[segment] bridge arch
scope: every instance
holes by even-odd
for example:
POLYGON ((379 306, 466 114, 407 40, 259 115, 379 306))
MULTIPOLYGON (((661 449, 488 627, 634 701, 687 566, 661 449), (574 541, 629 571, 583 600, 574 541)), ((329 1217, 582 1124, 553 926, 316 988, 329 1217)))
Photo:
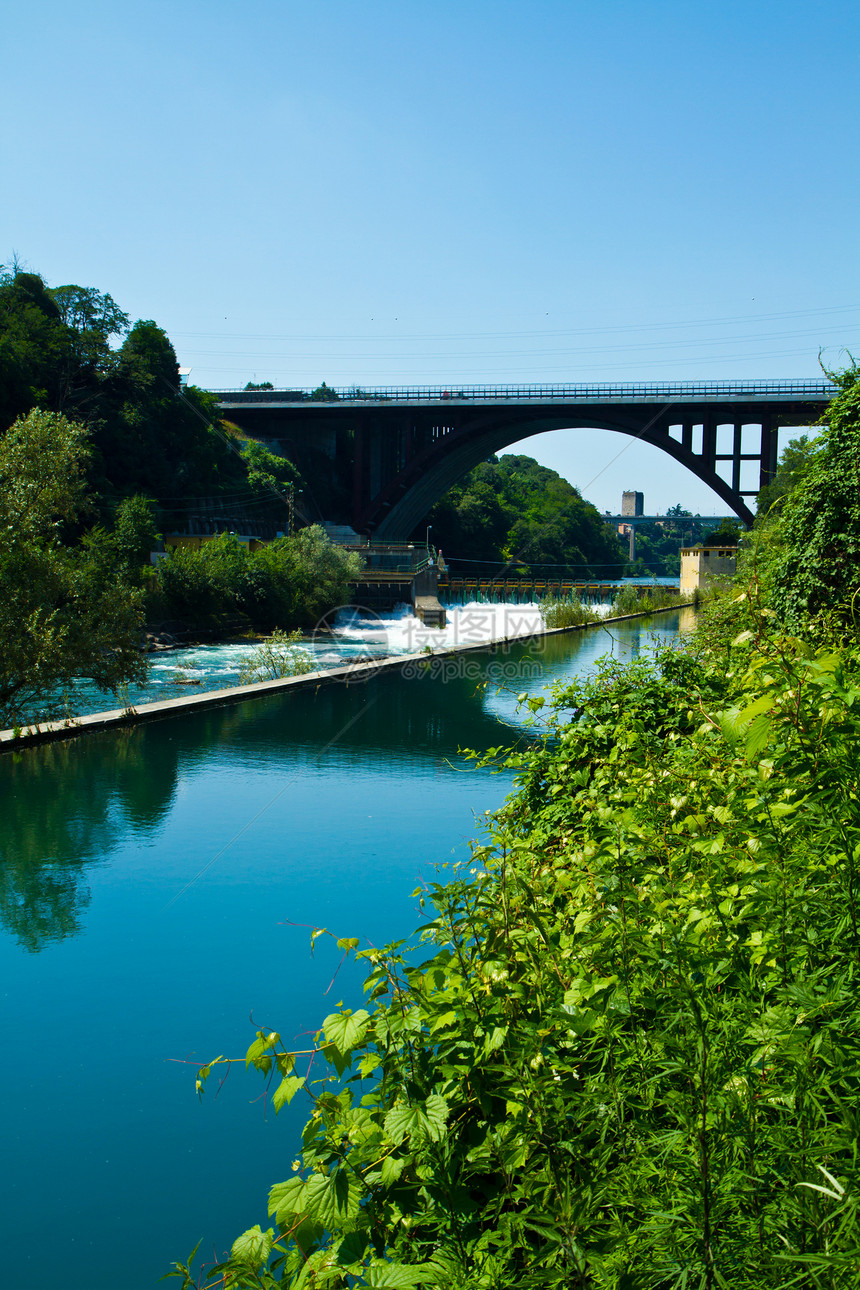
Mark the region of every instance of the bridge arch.
POLYGON ((364 522, 373 528, 374 536, 391 539, 408 536, 416 530, 436 502, 460 479, 478 464, 513 444, 548 431, 586 432, 590 430, 604 430, 622 434, 660 449, 691 471, 696 477, 713 489, 746 526, 752 525, 753 513, 740 494, 713 468, 709 468, 699 455, 664 431, 652 432, 628 425, 615 418, 574 417, 568 416, 532 417, 477 427, 470 433, 460 433, 439 441, 417 457, 373 502, 364 522))

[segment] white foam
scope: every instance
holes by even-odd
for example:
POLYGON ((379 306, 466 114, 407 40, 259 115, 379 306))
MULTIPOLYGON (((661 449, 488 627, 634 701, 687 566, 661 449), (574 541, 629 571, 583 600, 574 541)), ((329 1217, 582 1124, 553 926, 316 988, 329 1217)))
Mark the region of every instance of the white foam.
POLYGON ((539 604, 492 604, 473 602, 464 605, 447 607, 447 624, 444 629, 425 627, 413 613, 411 606, 403 605, 383 616, 371 617, 345 609, 338 615, 333 628, 334 637, 345 646, 355 649, 362 647, 369 653, 401 654, 420 652, 429 646, 433 650, 484 643, 513 636, 527 636, 544 629, 539 604))

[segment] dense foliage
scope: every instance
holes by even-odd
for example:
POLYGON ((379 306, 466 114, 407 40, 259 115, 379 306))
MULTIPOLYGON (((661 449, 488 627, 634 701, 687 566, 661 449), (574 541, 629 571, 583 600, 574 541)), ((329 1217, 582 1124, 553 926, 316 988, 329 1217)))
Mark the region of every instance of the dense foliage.
POLYGON ((237 528, 247 512, 275 531, 289 529, 301 478, 292 463, 217 420, 215 400, 203 391, 180 387, 176 354, 166 334, 152 321, 131 322, 110 295, 74 284, 50 289, 38 274, 0 267, 0 523, 4 531, 0 569, 0 726, 22 724, 41 714, 72 712, 82 676, 115 693, 147 672, 141 651, 144 621, 210 631, 239 615, 258 630, 307 626, 349 599, 349 578, 358 573, 358 560, 332 548, 321 529, 311 528, 252 553, 230 533, 196 551, 179 550, 151 568, 149 554, 159 546, 162 532, 186 531, 193 516, 211 526, 237 528))
POLYGON ((803 479, 813 459, 819 445, 807 435, 802 435, 787 443, 780 456, 776 472, 772 480, 760 490, 756 501, 757 521, 764 519, 772 521, 781 514, 785 499, 803 479))
POLYGON ((543 740, 516 758, 521 785, 474 856, 479 875, 422 892, 429 916, 416 950, 358 951, 370 965, 368 1009, 336 1011, 323 1022, 310 1062, 284 1049, 277 1035, 260 1031, 246 1059, 270 1078, 275 1109, 299 1094, 310 1098, 299 1172, 270 1190, 271 1228, 246 1232, 212 1282, 238 1286, 671 1287, 851 1286, 860 1274, 860 1236, 856 1228, 856 1103, 860 1064, 858 881, 860 660, 855 650, 810 648, 773 630, 748 608, 750 629, 730 646, 691 653, 669 652, 626 668, 607 662, 596 677, 556 692, 543 740))
POLYGON ((827 412, 827 424, 819 438, 807 449, 797 485, 783 504, 777 522, 770 531, 769 571, 774 610, 795 630, 822 615, 857 622, 853 598, 860 585, 860 370, 856 367, 834 377, 842 389, 827 412))
POLYGON ((540 602, 541 617, 546 628, 550 630, 575 626, 580 626, 598 619, 598 614, 583 603, 575 592, 565 599, 550 597, 540 602))
POLYGON ((217 626, 220 620, 243 614, 256 629, 270 631, 275 628, 314 626, 325 613, 350 601, 350 579, 357 577, 360 567, 359 556, 332 545, 321 526, 312 526, 251 551, 233 535, 223 534, 197 548, 177 547, 158 562, 154 584, 149 595, 149 620, 176 620, 195 629, 217 626))
POLYGON ((92 447, 91 478, 105 502, 130 493, 145 493, 170 505, 179 495, 213 493, 245 481, 246 473, 238 455, 212 428, 216 408, 212 397, 190 386, 180 398, 177 354, 163 330, 151 321, 137 321, 133 326, 111 296, 76 284, 49 289, 38 274, 0 269, 0 434, 18 417, 36 407, 65 414, 90 429, 92 447))
POLYGON ((104 690, 114 690, 145 675, 146 664, 139 647, 143 618, 143 600, 125 559, 136 528, 130 510, 122 516, 113 546, 94 535, 72 546, 61 543, 62 527, 75 525, 87 505, 88 442, 84 432, 60 414, 36 411, 16 421, 0 442, 0 728, 26 723, 36 712, 60 714, 72 703, 81 675, 89 676, 104 690))
POLYGON ((494 574, 502 564, 541 576, 619 576, 627 559, 620 540, 591 504, 583 500, 578 491, 554 471, 542 466, 529 457, 510 454, 479 465, 450 490, 430 514, 434 544, 452 557, 468 557, 471 572, 483 565, 494 574))

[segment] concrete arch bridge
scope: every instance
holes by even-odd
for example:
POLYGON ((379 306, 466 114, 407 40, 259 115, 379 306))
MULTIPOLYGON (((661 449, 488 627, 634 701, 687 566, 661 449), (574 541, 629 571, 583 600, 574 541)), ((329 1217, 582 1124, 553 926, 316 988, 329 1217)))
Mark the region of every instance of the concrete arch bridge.
POLYGON ((326 515, 377 539, 408 538, 447 489, 479 462, 529 436, 551 430, 607 429, 640 440, 664 451, 709 486, 746 525, 753 521, 751 502, 776 471, 779 427, 813 425, 837 391, 827 379, 799 380, 451 387, 393 387, 333 391, 324 402, 301 390, 214 390, 223 415, 252 436, 277 443, 298 464, 312 452, 316 474, 326 461, 340 513, 326 515))

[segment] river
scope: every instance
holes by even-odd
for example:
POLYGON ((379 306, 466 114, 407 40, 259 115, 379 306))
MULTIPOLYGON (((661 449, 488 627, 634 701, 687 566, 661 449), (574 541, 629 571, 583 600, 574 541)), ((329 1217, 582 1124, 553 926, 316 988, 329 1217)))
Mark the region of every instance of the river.
POLYGON ((0 758, 0 817, 4 821, 0 873, 0 994, 6 1049, 0 1073, 4 1126, 2 1190, 4 1283, 12 1290, 153 1290, 160 1276, 200 1240, 207 1259, 264 1216, 268 1186, 289 1176, 306 1107, 299 1098, 277 1118, 263 1108, 261 1078, 234 1067, 217 1098, 213 1087, 199 1104, 193 1091, 196 1065, 219 1054, 242 1057, 258 1024, 278 1030, 298 1047, 340 1000, 360 1001, 360 974, 348 965, 337 973, 339 954, 326 936, 310 954, 310 928, 317 925, 379 944, 407 935, 420 921, 412 891, 422 879, 436 880, 436 866, 468 860, 468 842, 511 787, 507 776, 476 770, 457 750, 498 745, 523 735, 515 695, 590 669, 601 654, 630 657, 680 628, 676 613, 511 646, 510 650, 428 660, 427 669, 378 674, 365 684, 330 685, 25 750, 0 758))

